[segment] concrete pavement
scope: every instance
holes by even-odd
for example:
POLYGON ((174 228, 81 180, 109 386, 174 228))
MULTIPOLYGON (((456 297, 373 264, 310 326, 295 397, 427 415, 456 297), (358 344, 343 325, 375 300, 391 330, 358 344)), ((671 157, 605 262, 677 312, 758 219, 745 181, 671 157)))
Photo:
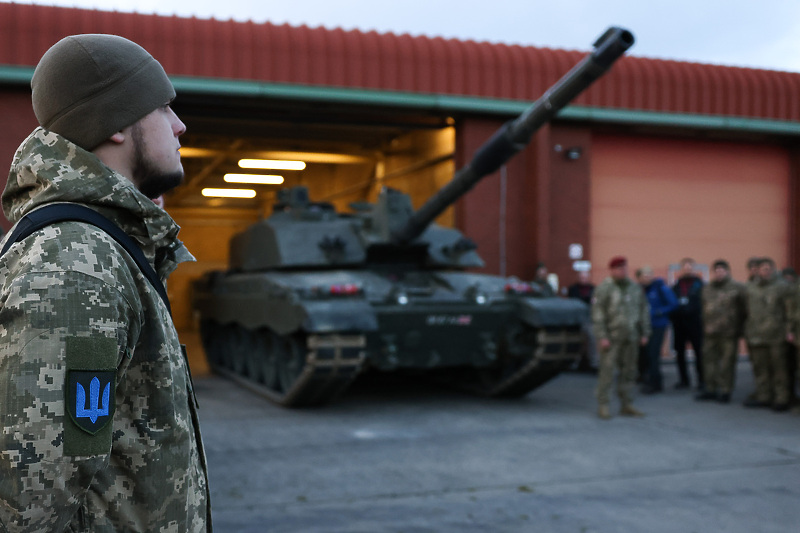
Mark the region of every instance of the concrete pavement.
MULTIPOLYGON (((693 401, 691 392, 667 390, 664 394, 637 398, 636 406, 648 413, 644 420, 618 417, 603 422, 595 416, 594 375, 566 373, 521 400, 489 400, 444 390, 421 381, 380 378, 359 383, 336 404, 314 409, 287 411, 219 377, 195 379, 211 479, 213 513, 217 532, 536 532, 789 532, 800 528, 800 415, 742 408, 741 402, 753 385, 748 362, 739 363, 737 389, 731 405, 693 401)), ((665 384, 675 382, 673 365, 665 365, 665 384)))

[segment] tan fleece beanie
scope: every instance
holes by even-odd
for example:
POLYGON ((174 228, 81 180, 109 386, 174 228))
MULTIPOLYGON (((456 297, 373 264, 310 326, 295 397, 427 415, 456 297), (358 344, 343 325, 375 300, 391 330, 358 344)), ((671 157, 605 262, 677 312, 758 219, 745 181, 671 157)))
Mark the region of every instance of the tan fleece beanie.
POLYGON ((92 150, 115 133, 132 124, 175 97, 175 91, 162 66, 141 46, 123 37, 103 34, 85 34, 66 37, 55 44, 43 55, 35 70, 31 81, 33 109, 40 125, 46 129, 60 134, 84 149, 92 150))

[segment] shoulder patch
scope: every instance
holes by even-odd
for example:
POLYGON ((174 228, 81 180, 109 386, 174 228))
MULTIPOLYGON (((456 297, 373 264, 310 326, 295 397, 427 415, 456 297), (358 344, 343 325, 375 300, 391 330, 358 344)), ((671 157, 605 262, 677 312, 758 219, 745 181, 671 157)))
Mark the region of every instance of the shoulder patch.
POLYGON ((69 456, 105 454, 111 450, 112 423, 115 410, 117 347, 116 339, 102 336, 91 337, 67 337, 66 342, 66 358, 67 368, 65 388, 65 407, 69 416, 65 419, 64 436, 64 453, 69 456))
POLYGON ((92 435, 96 434, 112 419, 114 412, 115 382, 116 376, 114 371, 90 371, 68 370, 67 378, 66 407, 72 421, 82 430, 92 435))

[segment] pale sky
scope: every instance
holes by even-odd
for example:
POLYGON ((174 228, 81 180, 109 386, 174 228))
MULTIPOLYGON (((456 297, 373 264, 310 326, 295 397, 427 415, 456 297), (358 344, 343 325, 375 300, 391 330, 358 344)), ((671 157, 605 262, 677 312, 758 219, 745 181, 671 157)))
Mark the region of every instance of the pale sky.
POLYGON ((593 41, 610 25, 622 26, 634 32, 637 42, 629 54, 646 57, 800 72, 800 0, 414 0, 391 1, 369 0, 22 0, 18 3, 34 3, 208 18, 243 20, 318 27, 369 30, 570 49, 589 50, 593 41))

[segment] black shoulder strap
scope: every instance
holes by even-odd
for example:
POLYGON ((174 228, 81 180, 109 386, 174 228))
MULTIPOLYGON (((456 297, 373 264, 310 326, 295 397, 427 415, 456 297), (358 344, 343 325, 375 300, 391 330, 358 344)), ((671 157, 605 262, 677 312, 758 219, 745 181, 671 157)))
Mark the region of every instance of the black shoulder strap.
POLYGON ((120 244, 132 257, 141 271, 158 293, 171 314, 171 309, 165 287, 135 241, 110 220, 99 213, 87 207, 81 205, 68 203, 56 203, 39 208, 25 216, 19 221, 0 252, 0 256, 4 255, 13 244, 24 239, 40 229, 55 223, 65 221, 74 221, 85 222, 100 228, 120 244))

